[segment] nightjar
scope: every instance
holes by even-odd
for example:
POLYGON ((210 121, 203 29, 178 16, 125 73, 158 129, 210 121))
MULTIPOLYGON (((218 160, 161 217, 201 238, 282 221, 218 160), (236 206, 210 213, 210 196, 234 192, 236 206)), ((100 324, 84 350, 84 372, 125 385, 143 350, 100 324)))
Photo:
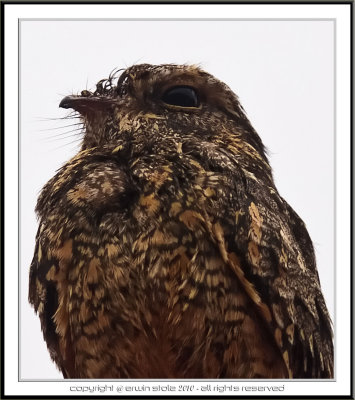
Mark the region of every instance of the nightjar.
POLYGON ((29 300, 40 317, 43 334, 51 356, 66 378, 333 378, 333 353, 332 326, 321 290, 312 243, 303 221, 277 191, 262 141, 251 125, 237 97, 228 86, 194 65, 142 65, 133 66, 98 83, 95 90, 65 97, 59 106, 77 111, 85 128, 80 152, 64 165, 42 189, 36 208, 39 224, 34 255, 30 270, 29 300))

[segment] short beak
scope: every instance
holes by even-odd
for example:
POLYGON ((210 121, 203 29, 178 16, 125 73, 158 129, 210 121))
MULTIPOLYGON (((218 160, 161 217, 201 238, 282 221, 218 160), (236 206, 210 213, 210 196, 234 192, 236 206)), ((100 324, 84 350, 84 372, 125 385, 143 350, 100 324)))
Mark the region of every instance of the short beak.
POLYGON ((83 99, 79 96, 65 96, 61 101, 59 105, 59 107, 67 109, 70 108, 75 108, 75 104, 80 104, 80 100, 83 99))
POLYGON ((103 98, 97 97, 91 96, 93 97, 87 97, 71 95, 63 98, 60 103, 59 107, 67 109, 71 108, 81 113, 86 111, 103 110, 114 103, 112 102, 114 101, 103 98))

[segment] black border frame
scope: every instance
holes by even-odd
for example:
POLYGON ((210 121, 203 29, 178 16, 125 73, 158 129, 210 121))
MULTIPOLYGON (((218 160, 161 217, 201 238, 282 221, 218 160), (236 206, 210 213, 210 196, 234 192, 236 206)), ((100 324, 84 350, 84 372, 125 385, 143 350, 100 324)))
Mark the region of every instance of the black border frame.
MULTIPOLYGON (((4 102, 5 80, 4 58, 5 44, 5 5, 17 5, 21 4, 32 5, 56 5, 61 4, 66 5, 70 4, 77 5, 94 4, 92 5, 127 4, 144 5, 149 4, 153 5, 166 4, 235 4, 258 5, 309 5, 341 5, 350 5, 350 94, 350 105, 351 109, 350 122, 350 185, 351 189, 350 194, 350 218, 351 228, 350 232, 351 250, 350 258, 352 267, 353 263, 353 196, 354 192, 352 183, 353 179, 353 170, 354 166, 353 157, 353 113, 354 109, 353 96, 353 37, 354 33, 353 24, 353 15, 354 11, 353 4, 354 0, 326 1, 309 1, 305 0, 293 1, 282 0, 280 1, 240 1, 236 0, 224 1, 188 1, 184 0, 180 1, 141 1, 137 0, 127 1, 71 1, 67 0, 59 1, 32 1, 0 0, 1 6, 1 81, 1 169, 0 173, 2 194, 1 197, 1 266, 1 317, 0 323, 1 335, 1 355, 0 374, 1 386, 0 399, 38 399, 36 398, 67 399, 88 398, 88 396, 81 395, 75 396, 39 396, 29 395, 20 397, 12 395, 5 395, 4 368, 4 354, 5 348, 4 327, 4 285, 5 273, 4 262, 5 258, 4 237, 4 219, 5 215, 4 192, 4 172, 5 168, 4 157, 5 133, 5 106, 4 102)), ((355 399, 353 379, 351 379, 350 386, 350 395, 334 396, 321 396, 317 395, 307 396, 277 396, 277 398, 284 399, 304 399, 308 398, 317 399, 355 399)), ((351 336, 350 347, 351 360, 350 367, 350 376, 354 379, 353 358, 353 335, 354 331, 353 310, 354 293, 351 289, 350 294, 351 303, 350 306, 351 311, 350 320, 350 332, 351 336)), ((91 395, 89 397, 95 399, 107 398, 128 399, 135 399, 154 398, 155 395, 135 396, 127 396, 107 395, 103 396, 91 395)), ((174 399, 200 399, 205 397, 203 395, 193 396, 177 396, 173 395, 167 397, 174 399)), ((238 395, 222 395, 217 397, 219 399, 244 398, 238 395)), ((272 394, 263 396, 247 396, 247 399, 255 399, 272 398, 272 394)), ((354 276, 352 268, 350 270, 350 282, 352 286, 354 276)), ((215 397, 208 396, 209 400, 215 397)), ((166 398, 163 396, 155 396, 161 398, 166 398)))

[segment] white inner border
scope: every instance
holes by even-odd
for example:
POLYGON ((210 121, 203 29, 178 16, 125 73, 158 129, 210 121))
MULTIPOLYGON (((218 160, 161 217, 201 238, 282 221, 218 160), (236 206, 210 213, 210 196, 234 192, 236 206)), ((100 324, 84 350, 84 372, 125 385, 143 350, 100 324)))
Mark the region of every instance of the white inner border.
POLYGON ((18 21, 26 18, 81 19, 89 18, 106 19, 116 16, 121 19, 158 18, 191 19, 221 19, 225 18, 248 19, 317 19, 330 18, 336 20, 336 201, 336 259, 337 275, 335 292, 337 296, 335 309, 338 337, 336 341, 336 381, 281 381, 277 382, 237 381, 213 381, 211 385, 232 385, 240 387, 277 386, 282 390, 274 392, 249 390, 241 392, 226 391, 218 394, 225 395, 253 395, 272 394, 276 396, 305 395, 324 395, 331 396, 350 395, 350 291, 351 287, 350 276, 350 109, 350 4, 328 5, 293 5, 102 5, 27 5, 5 4, 5 11, 5 206, 5 322, 4 326, 5 340, 5 395, 122 395, 126 396, 133 395, 219 395, 206 389, 208 381, 115 381, 111 382, 89 381, 72 381, 18 382, 18 375, 18 192, 18 21), (150 386, 151 390, 145 392, 127 391, 128 386, 150 386), (159 385, 167 387, 168 383, 177 390, 161 391, 152 390, 159 385), (181 384, 194 386, 192 390, 178 391, 181 384), (107 385, 107 391, 100 390, 98 384, 103 388, 107 385))

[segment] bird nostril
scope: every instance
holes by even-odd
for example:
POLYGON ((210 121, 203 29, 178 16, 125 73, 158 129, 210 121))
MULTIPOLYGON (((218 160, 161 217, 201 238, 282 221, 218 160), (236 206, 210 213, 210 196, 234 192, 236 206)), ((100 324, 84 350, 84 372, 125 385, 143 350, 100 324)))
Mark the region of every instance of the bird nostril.
POLYGON ((81 96, 84 97, 88 97, 92 95, 93 95, 93 93, 87 90, 82 90, 81 92, 81 96))

